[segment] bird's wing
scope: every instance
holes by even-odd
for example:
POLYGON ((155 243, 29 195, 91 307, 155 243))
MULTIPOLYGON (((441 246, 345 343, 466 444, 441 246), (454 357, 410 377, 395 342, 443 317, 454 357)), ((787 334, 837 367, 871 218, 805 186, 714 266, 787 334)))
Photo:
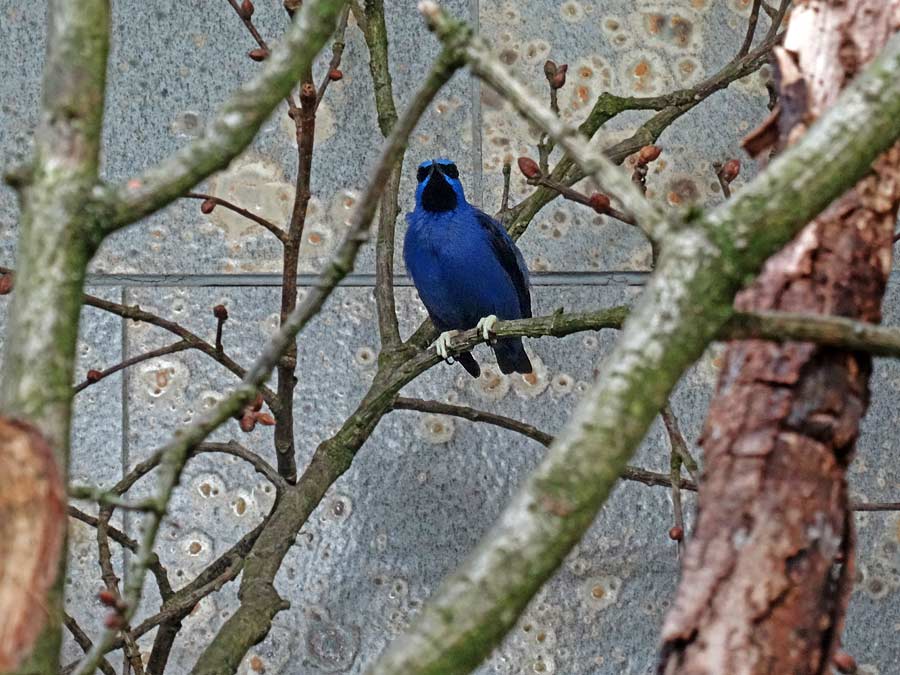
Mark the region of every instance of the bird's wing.
POLYGON ((476 209, 476 217, 479 223, 486 231, 493 250, 502 267, 514 285, 518 299, 522 318, 532 318, 532 313, 528 271, 523 256, 503 226, 486 213, 476 209))

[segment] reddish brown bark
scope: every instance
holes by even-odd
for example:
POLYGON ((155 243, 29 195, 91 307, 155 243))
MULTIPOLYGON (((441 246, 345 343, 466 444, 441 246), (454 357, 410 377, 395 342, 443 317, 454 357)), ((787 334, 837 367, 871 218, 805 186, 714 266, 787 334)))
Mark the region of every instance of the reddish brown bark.
POLYGON ((41 602, 54 582, 58 568, 65 530, 65 490, 50 447, 35 429, 20 422, 0 417, 0 672, 14 669, 30 649, 47 618, 47 613, 41 602))
MULTIPOLYGON (((670 675, 826 674, 840 637, 853 567, 853 536, 847 496, 846 471, 867 405, 870 357, 801 343, 778 344, 756 341, 730 343, 702 437, 706 474, 700 488, 700 512, 694 538, 688 544, 676 601, 664 624, 660 672, 670 675)), ((736 298, 739 310, 778 310, 839 315, 877 322, 891 262, 892 235, 900 196, 900 146, 896 146, 875 164, 872 174, 807 227, 790 245, 769 261, 757 281, 736 298)), ((840 3, 810 0, 797 6, 779 60, 782 92, 790 88, 790 109, 784 108, 777 126, 782 144, 790 142, 835 99, 837 93, 900 25, 900 1, 856 0, 840 3), (798 97, 804 109, 797 114, 798 97)))

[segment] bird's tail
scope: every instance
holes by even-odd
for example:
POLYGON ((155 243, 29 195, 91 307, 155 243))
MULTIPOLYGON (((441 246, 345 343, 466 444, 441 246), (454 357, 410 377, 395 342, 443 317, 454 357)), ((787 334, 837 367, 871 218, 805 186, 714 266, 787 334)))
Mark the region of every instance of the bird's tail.
POLYGON ((463 352, 456 355, 455 358, 466 370, 471 376, 476 378, 480 376, 481 371, 479 365, 470 352, 463 352))
POLYGON ((514 339, 499 340, 494 346, 494 350, 500 370, 504 374, 509 374, 515 372, 525 374, 532 372, 532 365, 524 348, 521 338, 512 338, 514 339))

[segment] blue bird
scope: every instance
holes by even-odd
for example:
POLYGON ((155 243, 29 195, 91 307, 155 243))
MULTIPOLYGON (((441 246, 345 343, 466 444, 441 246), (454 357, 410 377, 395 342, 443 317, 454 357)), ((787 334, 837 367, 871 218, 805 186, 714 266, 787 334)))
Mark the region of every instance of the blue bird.
MULTIPOLYGON (((498 319, 506 320, 530 318, 532 314, 528 271, 521 253, 502 225, 466 201, 457 166, 448 159, 424 161, 418 168, 415 209, 407 215, 408 226, 404 246, 404 259, 408 271, 433 323, 442 333, 435 343, 436 351, 446 360, 449 340, 456 331, 478 328, 488 341, 491 328, 498 319)), ((519 337, 497 340, 493 347, 501 373, 531 373, 532 366, 519 337)), ((472 377, 480 376, 480 367, 470 352, 458 354, 457 359, 472 377)))

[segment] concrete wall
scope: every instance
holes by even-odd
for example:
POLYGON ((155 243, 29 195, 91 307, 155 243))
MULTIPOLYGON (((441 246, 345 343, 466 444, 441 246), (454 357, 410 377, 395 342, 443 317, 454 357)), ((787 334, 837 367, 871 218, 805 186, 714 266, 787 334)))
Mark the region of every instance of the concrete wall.
MULTIPOLYGON (((545 450, 520 436, 466 422, 397 411, 386 418, 303 530, 281 571, 277 587, 293 606, 278 616, 270 636, 247 656, 241 671, 292 674, 359 673, 408 623, 439 581, 474 545, 545 450)), ((744 0, 586 0, 513 2, 450 0, 444 6, 478 24, 510 66, 544 96, 543 60, 570 63, 569 80, 560 97, 564 116, 577 122, 601 91, 650 95, 689 85, 726 63, 741 41, 748 2, 744 0)), ((652 673, 658 628, 675 586, 678 568, 675 547, 666 536, 673 514, 667 490, 628 483, 619 487, 591 530, 480 673, 652 673)), ((104 160, 106 177, 121 180, 185 144, 231 89, 259 68, 244 53, 255 46, 226 2, 147 2, 125 0, 115 3, 104 160)), ((218 209, 208 217, 187 199, 108 240, 92 265, 91 292, 154 310, 211 339, 216 327, 210 308, 224 302, 230 311, 224 342, 239 362, 250 363, 277 321, 279 248, 269 234, 218 209)), ((233 377, 202 355, 181 352, 107 379, 78 395, 72 475, 75 482, 109 485, 228 388, 233 377)), ((596 308, 629 301, 641 291, 650 249, 633 228, 559 201, 542 210, 520 243, 534 275, 535 313, 596 308)), ((369 247, 350 278, 301 338, 295 419, 301 465, 353 408, 373 376, 372 357, 378 345, 371 285, 374 255, 369 247)), ((341 81, 332 85, 320 110, 313 182, 313 214, 300 263, 305 274, 317 270, 338 241, 380 146, 365 47, 352 21, 341 81)), ((534 153, 535 133, 494 96, 460 73, 434 104, 413 139, 400 203, 405 211, 412 203, 414 164, 436 155, 455 158, 471 200, 498 208, 503 156, 534 153)), ((498 375, 473 381, 457 366, 439 366, 406 389, 410 395, 460 402, 526 420, 549 432, 559 430, 615 336, 608 332, 528 342, 537 374, 536 384, 498 375)), ((159 552, 175 584, 183 583, 254 525, 272 504, 272 490, 245 465, 216 457, 191 461, 160 538, 159 552)), ((765 115, 766 92, 757 74, 734 85, 673 125, 660 139, 665 152, 648 179, 649 194, 662 203, 721 200, 711 162, 741 155, 737 141, 765 115)), ((860 577, 851 606, 845 645, 871 673, 900 673, 900 517, 892 512, 857 515, 861 544, 860 577)), ((45 16, 43 4, 0 0, 1 87, 0 154, 5 167, 27 154, 37 112, 45 16)), ((281 108, 245 154, 206 187, 276 220, 288 215, 295 158, 292 127, 281 108)), ((895 456, 900 367, 880 361, 874 380, 874 398, 853 474, 853 493, 871 501, 900 499, 900 477, 895 456)), ((171 341, 163 332, 86 309, 82 321, 79 374, 171 341)), ((395 92, 405 102, 437 49, 409 0, 388 1, 395 92)), ((69 608, 84 628, 94 632, 103 613, 94 595, 100 584, 93 530, 73 522, 69 608)), ((200 649, 237 603, 234 584, 201 603, 185 625, 170 662, 170 673, 187 672, 200 649)), ((717 370, 714 350, 684 378, 673 404, 691 442, 698 435, 717 370)), ((0 262, 14 264, 17 211, 13 193, 0 190, 0 262)), ((655 424, 636 462, 649 469, 666 470, 669 450, 661 425, 655 424)), ((398 303, 404 337, 425 316, 413 290, 401 276, 398 303)), ((275 461, 270 428, 243 435, 232 422, 215 437, 237 439, 275 461)), ((277 0, 258 0, 256 18, 263 35, 276 37, 286 24, 277 0)), ((630 113, 598 135, 605 143, 624 137, 647 115, 630 113)), ((900 295, 895 284, 887 301, 886 321, 900 320, 900 295)), ((514 176, 513 199, 529 193, 518 175, 514 176)), ((145 617, 159 598, 148 584, 145 617)), ((65 662, 78 657, 78 647, 68 643, 65 662)), ((9 300, 0 298, 0 326, 9 300)), ((695 501, 687 497, 688 525, 695 501)))

